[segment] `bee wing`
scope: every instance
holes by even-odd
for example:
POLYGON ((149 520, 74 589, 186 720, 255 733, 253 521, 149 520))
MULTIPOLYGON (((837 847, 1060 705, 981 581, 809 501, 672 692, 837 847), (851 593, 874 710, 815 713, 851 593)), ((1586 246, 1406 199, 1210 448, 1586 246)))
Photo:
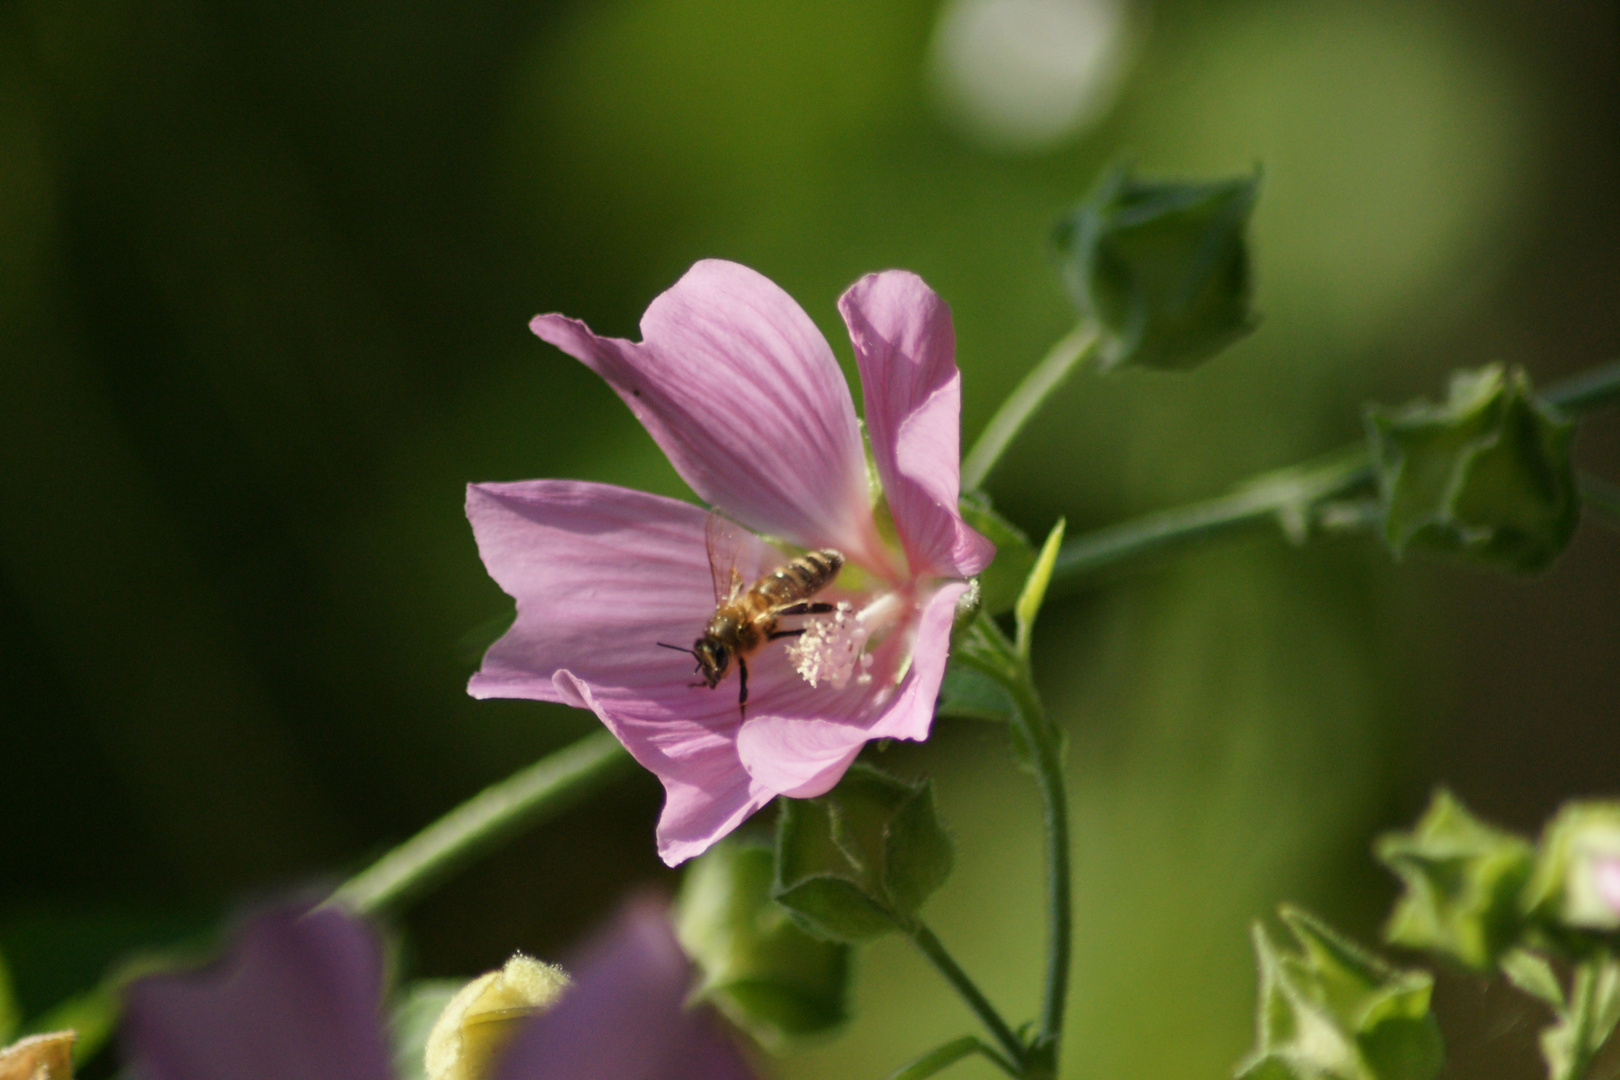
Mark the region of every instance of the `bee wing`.
POLYGON ((710 511, 705 526, 707 550, 714 587, 715 600, 717 605, 730 599, 753 581, 753 576, 745 577, 748 549, 752 546, 749 542, 754 539, 746 529, 717 511, 710 511))

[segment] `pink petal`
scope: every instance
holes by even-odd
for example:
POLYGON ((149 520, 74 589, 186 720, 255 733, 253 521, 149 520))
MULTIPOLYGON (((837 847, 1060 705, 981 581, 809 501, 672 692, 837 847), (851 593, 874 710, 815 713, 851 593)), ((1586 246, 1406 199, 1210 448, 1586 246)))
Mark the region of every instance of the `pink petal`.
POLYGON ((902 542, 914 572, 946 577, 969 577, 987 567, 995 552, 991 543, 962 521, 958 507, 960 458, 960 376, 954 361, 954 335, 948 306, 918 277, 902 270, 862 277, 838 301, 854 346, 862 381, 867 426, 875 461, 902 542))
MULTIPOLYGON (((772 793, 750 781, 735 752, 735 730, 740 723, 734 678, 715 691, 693 686, 693 659, 656 644, 690 645, 707 623, 715 604, 705 539, 706 512, 686 503, 607 485, 540 480, 469 486, 467 511, 490 575, 518 602, 518 617, 512 628, 490 649, 468 688, 474 697, 519 697, 563 703, 594 711, 636 759, 664 782, 667 800, 658 830, 661 855, 672 865, 701 852, 768 801, 772 793)), ((777 552, 750 534, 744 537, 739 570, 751 580, 781 560, 777 552)), ((758 690, 767 701, 778 674, 758 690)))
POLYGON ((878 704, 867 689, 864 703, 844 697, 823 703, 820 717, 777 713, 751 717, 737 734, 737 752, 753 780, 764 788, 792 797, 807 798, 823 794, 837 783, 866 741, 879 738, 927 739, 945 669, 956 604, 968 587, 962 582, 951 582, 933 593, 917 619, 910 669, 891 699, 878 704), (842 705, 841 711, 826 707, 830 704, 842 705))
POLYGON ((736 742, 738 719, 733 698, 725 697, 717 704, 721 712, 706 725, 677 717, 644 717, 632 702, 612 709, 600 701, 590 686, 564 670, 556 678, 566 703, 594 711, 638 762, 659 777, 667 794, 656 832, 659 855, 671 867, 706 851, 769 801, 776 794, 750 777, 738 758, 736 742))
POLYGON ((594 935, 580 957, 569 965, 576 978, 556 1006, 527 1023, 503 1054, 496 1074, 499 1080, 752 1080, 755 1075, 735 1045, 727 1038, 710 1009, 689 1007, 687 1000, 695 981, 693 968, 675 940, 664 904, 653 899, 627 903, 610 925, 594 935))
POLYGON ((391 1071, 381 1032, 382 954, 369 926, 337 910, 288 907, 265 912, 241 927, 226 958, 205 969, 148 976, 129 985, 122 1036, 127 1060, 145 1080, 389 1080, 391 1071))
POLYGON ((596 336, 582 323, 556 315, 541 315, 531 321, 532 332, 590 366, 614 388, 698 495, 750 527, 806 547, 832 546, 858 558, 872 546, 874 533, 866 490, 862 444, 848 387, 826 341, 802 309, 783 290, 757 272, 734 263, 708 259, 699 263, 650 305, 641 322, 643 344, 596 336))

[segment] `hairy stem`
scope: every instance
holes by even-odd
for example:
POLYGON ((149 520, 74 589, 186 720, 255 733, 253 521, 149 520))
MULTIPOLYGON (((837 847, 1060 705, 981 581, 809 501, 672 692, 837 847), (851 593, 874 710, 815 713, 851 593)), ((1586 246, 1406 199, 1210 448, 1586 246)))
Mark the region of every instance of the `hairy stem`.
POLYGON ((365 914, 396 908, 420 894, 425 888, 528 827, 548 818, 628 771, 633 760, 609 732, 602 730, 587 736, 482 791, 389 852, 337 889, 329 900, 365 914))
MULTIPOLYGON (((1057 557, 1050 587, 1054 596, 1072 590, 1086 575, 1131 558, 1186 546, 1216 536, 1275 522, 1293 537, 1303 536, 1312 525, 1313 508, 1324 501, 1352 493, 1371 484, 1375 476, 1366 443, 1348 445, 1317 461, 1269 472, 1249 480, 1227 495, 1159 511, 1083 534, 1066 543, 1057 557)), ((1548 387, 1538 398, 1577 418, 1605 406, 1620 403, 1620 362, 1615 360, 1548 387)), ((1602 480, 1589 490, 1590 478, 1583 478, 1583 494, 1594 504, 1603 504, 1602 480)))
POLYGON ((971 979, 950 954, 930 928, 919 919, 915 919, 905 929, 916 946, 950 984, 993 1036, 1018 1070, 1014 1075, 1025 1076, 1026 1047, 971 979))
POLYGON ((1006 448, 1028 420, 1079 362, 1093 350, 1100 336, 1089 323, 1082 323, 1054 345, 1048 353, 1018 385, 997 410, 963 461, 961 476, 961 490, 971 491, 981 486, 1006 448))

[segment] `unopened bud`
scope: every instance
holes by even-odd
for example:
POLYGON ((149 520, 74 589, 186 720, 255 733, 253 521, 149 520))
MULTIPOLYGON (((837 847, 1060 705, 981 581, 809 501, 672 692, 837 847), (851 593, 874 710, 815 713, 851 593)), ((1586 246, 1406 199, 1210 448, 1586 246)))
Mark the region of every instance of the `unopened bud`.
POLYGON ((71 1049, 77 1034, 70 1030, 35 1035, 21 1040, 8 1047, 0 1048, 0 1080, 72 1080, 71 1049))
POLYGON ((559 968, 518 953, 502 968, 479 977, 461 989, 444 1009, 427 1039, 425 1059, 428 1080, 492 1080, 494 1062, 524 1021, 552 1006, 569 982, 568 976, 559 968))
POLYGON ((1589 802, 1568 804, 1549 826, 1540 844, 1536 869, 1527 891, 1527 900, 1535 912, 1556 924, 1579 931, 1614 932, 1620 929, 1620 802, 1589 802))

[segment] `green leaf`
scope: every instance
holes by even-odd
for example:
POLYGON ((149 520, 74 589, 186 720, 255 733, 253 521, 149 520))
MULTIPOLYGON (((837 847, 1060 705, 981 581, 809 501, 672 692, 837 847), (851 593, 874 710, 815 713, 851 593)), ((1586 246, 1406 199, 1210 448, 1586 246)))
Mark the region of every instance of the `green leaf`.
POLYGON ((1010 696, 1002 685, 979 669, 954 661, 947 669, 936 706, 936 715, 968 719, 1006 722, 1014 718, 1015 706, 1010 696))
POLYGON ((930 783, 910 783, 858 762, 831 792, 812 800, 784 800, 779 820, 774 897, 814 934, 837 941, 861 941, 907 925, 925 899, 948 877, 953 861, 953 845, 937 821, 930 783))
POLYGON ((982 1044, 975 1036, 963 1036, 917 1057, 890 1074, 884 1080, 923 1080, 940 1072, 966 1057, 980 1050, 982 1044))
POLYGON ((1549 1070, 1549 1080, 1580 1080, 1613 1031, 1620 1016, 1620 965, 1606 956, 1587 961, 1575 969, 1568 1007, 1556 1023, 1541 1032, 1541 1045, 1549 1070))
POLYGON ((1534 870, 1524 891, 1523 903, 1542 929, 1566 949, 1580 956, 1601 945, 1600 936, 1620 932, 1620 910, 1614 895, 1615 879, 1620 876, 1620 801, 1589 801, 1567 804, 1548 825, 1538 846, 1534 870))
POLYGON ((426 1045, 435 1023, 465 982, 460 980, 424 979, 408 983, 398 995, 391 1011, 389 1028, 396 1076, 401 1080, 428 1080, 425 1064, 426 1045))
POLYGON ((1375 846, 1377 856, 1401 879, 1404 889, 1385 930, 1386 939, 1393 944, 1438 952, 1478 971, 1491 971, 1502 954, 1517 942, 1525 924, 1518 897, 1532 869, 1533 853, 1529 842, 1480 822, 1442 788, 1412 831, 1384 835, 1375 846))
POLYGON ((771 898, 775 859, 770 847, 725 841, 694 861, 681 887, 675 910, 675 929, 680 942, 703 975, 697 994, 714 1002, 728 1018, 767 1045, 780 1048, 790 1039, 824 1031, 843 1022, 848 1016, 849 947, 813 937, 794 921, 786 908, 771 898))
POLYGON ((1020 655, 1027 658, 1035 620, 1044 600, 1065 530, 1065 520, 1060 518, 1050 532, 1037 559, 1026 580, 1014 608, 1017 627, 1017 649, 1020 655))
POLYGON ((892 814, 885 831, 885 860, 882 881, 886 895, 897 910, 906 915, 914 915, 930 895, 946 882, 954 866, 954 844, 939 822, 931 781, 924 781, 892 814))
POLYGON ((1496 365, 1454 374, 1446 401, 1438 406, 1419 401, 1397 409, 1368 406, 1366 420, 1385 517, 1385 540, 1397 559, 1414 547, 1524 574, 1541 570, 1567 545, 1577 523, 1579 503, 1570 447, 1575 425, 1533 397, 1524 371, 1496 365))
POLYGON ((1514 949, 1505 954, 1500 961, 1500 968, 1505 977, 1516 987, 1546 1004, 1559 1014, 1563 1013, 1567 1006, 1563 990, 1551 965, 1544 957, 1524 949, 1514 949))
POLYGON ((1443 1058, 1439 1030, 1430 1012, 1432 977, 1425 972, 1396 970, 1301 911, 1285 907, 1280 914, 1299 946, 1299 952, 1284 952, 1258 924, 1253 931, 1261 982, 1256 1048, 1238 1068, 1238 1075, 1249 1080, 1272 1078, 1332 1078, 1336 1080, 1429 1080, 1438 1073, 1443 1058))
POLYGON ((960 500, 960 507, 964 521, 996 545, 995 559, 979 576, 982 606, 993 616, 1011 610, 1035 561, 1035 552, 1026 535, 991 508, 988 498, 981 493, 971 493, 960 500))
POLYGON ((1054 239, 1064 283, 1082 315, 1092 321, 1103 335, 1099 363, 1106 370, 1128 363, 1156 369, 1185 369, 1198 365, 1253 330, 1257 322, 1250 309, 1252 287, 1246 229, 1259 190, 1259 174, 1214 182, 1192 183, 1140 180, 1121 167, 1111 170, 1055 230, 1054 239))

